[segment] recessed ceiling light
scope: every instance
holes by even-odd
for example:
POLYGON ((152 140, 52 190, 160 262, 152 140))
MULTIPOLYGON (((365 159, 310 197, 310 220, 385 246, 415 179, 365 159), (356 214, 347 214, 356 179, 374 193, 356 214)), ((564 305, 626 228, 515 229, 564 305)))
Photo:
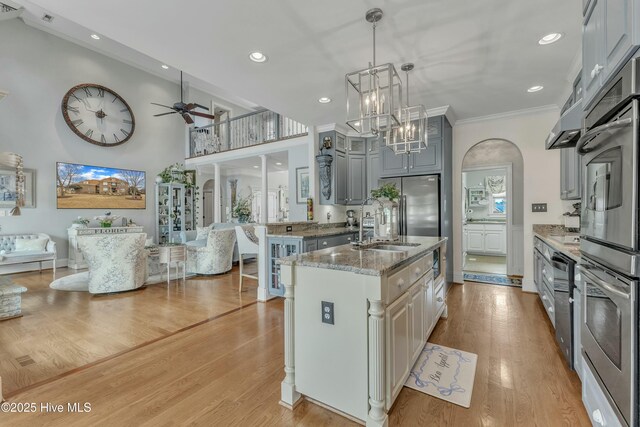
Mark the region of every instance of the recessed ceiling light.
POLYGON ((256 165, 252 166, 257 169, 261 166, 256 165))
POLYGON ((331 102, 331 98, 327 97, 322 97, 318 99, 319 104, 320 103, 324 103, 323 104, 329 103, 331 102))
POLYGON ((526 90, 530 93, 537 92, 543 89, 543 86, 539 85, 534 85, 536 86, 533 86, 526 90))
POLYGON ((267 56, 262 53, 262 52, 257 51, 249 54, 249 58, 253 61, 259 63, 265 62, 267 60, 267 56))
POLYGON ((541 38, 538 42, 541 45, 545 45, 554 43, 561 39, 563 35, 562 33, 549 33, 541 38))
POLYGON ((96 34, 91 34, 91 38, 93 38, 95 40, 100 40, 100 36, 96 34))
POLYGON ((281 166, 283 164, 280 162, 276 162, 277 167, 278 166, 281 166))
POLYGON ((166 70, 169 69, 169 66, 165 65, 167 64, 162 64, 161 67, 162 68, 166 70))

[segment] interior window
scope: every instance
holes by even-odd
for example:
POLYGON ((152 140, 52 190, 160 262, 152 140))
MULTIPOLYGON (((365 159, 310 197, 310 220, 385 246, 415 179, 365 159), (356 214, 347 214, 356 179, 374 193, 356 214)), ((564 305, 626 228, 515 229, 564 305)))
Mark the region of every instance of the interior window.
POLYGON ((494 216, 502 216, 506 215, 506 205, 507 201, 506 197, 506 193, 497 193, 493 194, 490 194, 490 206, 491 210, 490 214, 494 216))

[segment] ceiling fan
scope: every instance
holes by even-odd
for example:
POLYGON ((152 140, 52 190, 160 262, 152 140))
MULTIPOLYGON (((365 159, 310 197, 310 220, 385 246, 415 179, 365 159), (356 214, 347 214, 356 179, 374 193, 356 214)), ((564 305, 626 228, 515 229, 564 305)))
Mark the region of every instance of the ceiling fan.
POLYGON ((214 115, 193 111, 196 108, 200 108, 209 111, 209 108, 203 106, 196 103, 189 103, 187 104, 183 102, 183 74, 181 70, 180 74, 181 78, 181 98, 180 102, 176 102, 171 106, 155 103, 150 104, 160 106, 173 110, 174 111, 153 115, 155 117, 179 113, 181 115, 187 124, 193 124, 194 122, 191 115, 206 118, 213 120, 215 117, 214 115))

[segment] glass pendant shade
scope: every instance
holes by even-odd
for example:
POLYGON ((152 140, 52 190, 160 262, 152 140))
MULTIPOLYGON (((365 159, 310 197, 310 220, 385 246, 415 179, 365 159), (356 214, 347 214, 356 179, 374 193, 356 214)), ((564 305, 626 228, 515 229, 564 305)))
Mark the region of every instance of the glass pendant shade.
POLYGON ((347 106, 347 125, 360 134, 367 135, 377 135, 384 131, 400 125, 400 107, 402 103, 402 84, 394 65, 389 63, 371 67, 347 74, 345 79, 347 106))
POLYGON ((400 124, 392 128, 386 135, 386 145, 392 148, 396 154, 401 154, 418 153, 427 148, 428 139, 427 126, 427 121, 428 117, 424 105, 417 105, 403 108, 400 115, 400 124))

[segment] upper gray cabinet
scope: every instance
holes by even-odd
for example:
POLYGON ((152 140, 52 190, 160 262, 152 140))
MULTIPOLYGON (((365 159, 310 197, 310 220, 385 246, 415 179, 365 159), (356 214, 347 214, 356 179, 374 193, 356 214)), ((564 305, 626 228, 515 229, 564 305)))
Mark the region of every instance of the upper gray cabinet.
POLYGON ((367 196, 366 157, 364 154, 350 154, 348 158, 348 167, 347 196, 346 204, 351 205, 359 205, 363 203, 367 196))
POLYGON ((427 134, 428 132, 428 141, 427 148, 418 153, 404 154, 395 154, 391 148, 385 147, 382 148, 380 158, 381 164, 380 171, 381 177, 390 177, 414 175, 420 175, 434 173, 441 173, 443 165, 443 144, 451 144, 451 132, 444 132, 445 128, 449 130, 452 128, 444 116, 437 116, 428 118, 427 134))
POLYGON ((366 152, 366 139, 357 137, 349 137, 347 141, 348 149, 349 154, 357 154, 364 155, 366 152))
POLYGON ((581 157, 579 156, 575 147, 561 149, 561 200, 575 200, 581 198, 581 184, 582 176, 581 157))
POLYGON ((328 136, 332 141, 332 148, 324 151, 333 157, 331 168, 331 195, 327 198, 321 191, 319 195, 319 204, 324 205, 353 205, 360 204, 366 199, 368 192, 368 147, 375 148, 375 159, 378 159, 377 145, 369 145, 366 138, 354 137, 347 137, 335 131, 328 131, 319 133, 319 141, 323 141, 328 136))
POLYGON ((640 0, 590 0, 587 4, 583 27, 583 66, 582 77, 584 108, 588 108, 601 87, 607 84, 609 80, 624 64, 632 55, 640 43, 640 0))

